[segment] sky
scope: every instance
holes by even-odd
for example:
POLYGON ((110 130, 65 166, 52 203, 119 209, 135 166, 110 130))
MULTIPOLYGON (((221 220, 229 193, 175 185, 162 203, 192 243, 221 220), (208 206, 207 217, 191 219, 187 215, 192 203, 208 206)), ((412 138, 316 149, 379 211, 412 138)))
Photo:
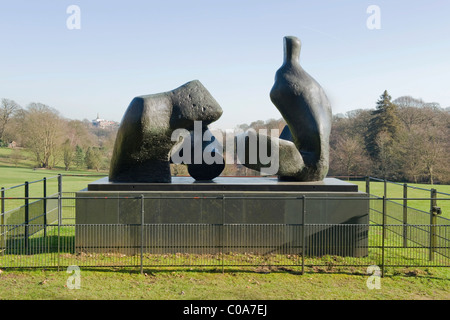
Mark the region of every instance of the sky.
POLYGON ((102 118, 119 122, 132 99, 137 96, 173 90, 191 80, 199 80, 223 108, 223 116, 210 128, 231 129, 240 124, 282 117, 269 98, 275 73, 283 61, 283 36, 297 36, 302 42, 300 64, 325 90, 335 115, 356 109, 372 109, 385 89, 393 98, 408 95, 430 102, 438 102, 443 107, 450 107, 450 0, 410 1, 319 0, 315 1, 285 0, 221 0, 110 1, 98 0, 22 0, 8 1, 0 0, 0 98, 12 99, 24 107, 33 102, 40 102, 58 110, 63 117, 80 120, 102 118), (79 8, 79 15, 67 10, 73 4, 79 8), (373 4, 378 8, 377 13, 369 9, 373 4), (75 23, 78 28, 69 28, 75 23))

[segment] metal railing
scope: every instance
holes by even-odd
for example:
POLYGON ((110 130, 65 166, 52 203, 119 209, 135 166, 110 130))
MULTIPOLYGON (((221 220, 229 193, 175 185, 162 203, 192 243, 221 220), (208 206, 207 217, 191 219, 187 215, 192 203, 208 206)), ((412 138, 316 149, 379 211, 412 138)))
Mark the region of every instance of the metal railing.
POLYGON ((0 188, 0 226, 6 225, 23 224, 26 226, 23 231, 26 240, 35 233, 43 229, 46 233, 45 225, 57 222, 57 217, 56 213, 57 209, 57 205, 55 198, 60 191, 61 183, 61 175, 29 182, 26 182, 22 184, 7 188, 0 188), (47 182, 53 179, 57 179, 58 189, 53 193, 49 190, 47 182), (30 187, 36 187, 35 190, 41 188, 41 197, 35 198, 30 197, 30 187), (13 201, 13 197, 21 193, 23 191, 23 198, 15 198, 13 201), (7 204, 6 199, 10 199, 7 204), (23 187, 22 191, 19 190, 23 187), (46 197, 50 194, 49 198, 46 197))
MULTIPOLYGON (((2 209, 0 231, 0 268, 62 268, 72 265, 83 267, 128 267, 139 268, 142 273, 144 268, 189 267, 210 267, 222 269, 230 267, 286 268, 303 273, 306 268, 331 270, 379 265, 384 275, 386 267, 450 267, 450 225, 447 219, 437 215, 436 198, 390 198, 371 195, 366 198, 370 203, 370 222, 361 224, 325 224, 309 223, 306 218, 310 198, 303 196, 292 198, 299 203, 300 223, 278 224, 225 223, 224 220, 211 223, 145 223, 145 212, 152 209, 145 205, 150 198, 144 196, 108 198, 112 201, 119 199, 140 208, 140 215, 135 223, 109 224, 89 224, 75 223, 76 195, 70 192, 62 192, 62 180, 59 176, 58 193, 47 197, 6 197, 2 189, 2 208, 8 207, 7 202, 31 204, 35 202, 47 203, 47 209, 30 215, 30 207, 28 216, 41 217, 48 214, 48 203, 56 203, 56 218, 53 222, 37 223, 33 220, 11 223, 3 218, 10 213, 2 209), (405 201, 418 200, 430 202, 430 213, 405 206, 405 201)), ((222 211, 227 202, 240 197, 215 197, 221 203, 222 211)), ((449 201, 449 197, 438 201, 449 201)), ((329 196, 321 200, 331 200, 329 196)), ((368 183, 370 195, 370 179, 368 183)))
POLYGON ((431 259, 436 251, 450 259, 450 249, 448 243, 450 236, 448 226, 450 226, 450 219, 442 216, 442 211, 437 202, 448 201, 450 194, 438 191, 434 188, 428 189, 409 185, 406 183, 398 183, 371 177, 366 177, 366 193, 373 197, 378 197, 372 193, 370 185, 371 181, 383 183, 383 188, 382 197, 386 199, 384 203, 386 215, 382 215, 383 208, 381 208, 379 203, 371 203, 371 221, 379 224, 381 220, 386 224, 391 224, 396 227, 390 227, 390 231, 400 235, 405 248, 412 244, 435 248, 435 250, 429 250, 429 258, 431 259), (397 198, 393 197, 387 198, 388 190, 388 186, 392 186, 401 187, 402 196, 397 198), (427 197, 411 197, 408 190, 419 190, 429 196, 427 197), (428 207, 428 210, 410 207, 409 205, 412 201, 418 202, 422 202, 422 207, 428 207), (438 195, 448 198, 438 198, 438 195), (400 229, 398 225, 404 226, 400 229), (447 243, 447 245, 442 245, 442 243, 447 243))

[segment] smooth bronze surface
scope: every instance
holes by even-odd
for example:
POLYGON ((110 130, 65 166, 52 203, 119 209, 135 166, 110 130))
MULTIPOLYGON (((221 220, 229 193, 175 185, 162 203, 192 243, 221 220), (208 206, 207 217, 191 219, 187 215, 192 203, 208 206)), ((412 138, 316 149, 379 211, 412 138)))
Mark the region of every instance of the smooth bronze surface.
POLYGON ((219 119, 222 114, 222 109, 217 102, 200 82, 196 80, 188 83, 172 91, 156 94, 140 96, 133 99, 123 117, 118 132, 110 166, 109 179, 115 182, 158 182, 171 183, 169 156, 170 151, 176 142, 171 140, 171 136, 174 130, 179 129, 194 130, 194 121, 202 121, 202 125, 206 128, 209 124, 219 119))

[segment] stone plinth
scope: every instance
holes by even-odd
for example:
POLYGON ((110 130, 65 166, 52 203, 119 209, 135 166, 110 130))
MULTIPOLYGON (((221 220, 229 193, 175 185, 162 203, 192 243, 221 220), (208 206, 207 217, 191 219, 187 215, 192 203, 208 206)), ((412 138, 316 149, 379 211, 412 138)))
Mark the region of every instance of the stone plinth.
POLYGON ((111 183, 105 178, 90 184, 86 191, 77 192, 76 211, 76 224, 108 224, 108 230, 91 234, 82 230, 96 227, 80 226, 77 230, 76 246, 79 251, 114 251, 114 246, 127 247, 122 252, 139 252, 142 243, 146 252, 155 253, 179 252, 186 253, 247 252, 258 253, 277 253, 300 254, 304 246, 307 255, 319 256, 326 254, 349 256, 365 256, 367 252, 369 203, 367 194, 359 192, 356 185, 335 179, 326 179, 320 182, 280 182, 276 178, 254 177, 220 177, 211 182, 199 182, 189 177, 172 177, 172 183, 111 183), (143 194, 144 200, 139 199, 143 194))

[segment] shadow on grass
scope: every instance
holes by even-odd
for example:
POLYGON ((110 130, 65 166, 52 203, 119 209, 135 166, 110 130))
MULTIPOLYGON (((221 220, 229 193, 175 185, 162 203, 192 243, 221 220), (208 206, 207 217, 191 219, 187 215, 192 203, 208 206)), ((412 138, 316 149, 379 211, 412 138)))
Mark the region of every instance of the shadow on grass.
MULTIPOLYGON (((362 267, 358 270, 350 269, 347 267, 341 267, 340 270, 332 269, 328 270, 311 267, 305 267, 305 272, 301 273, 301 267, 269 266, 251 266, 229 267, 203 267, 195 266, 189 267, 185 266, 167 267, 155 267, 143 266, 143 276, 155 277, 159 274, 168 275, 183 273, 200 274, 226 274, 236 276, 240 274, 244 274, 248 275, 255 274, 267 275, 272 274, 282 275, 283 274, 289 274, 297 276, 328 275, 342 275, 360 277, 367 277, 371 274, 367 274, 362 267)), ((441 275, 440 272, 431 272, 425 268, 405 268, 387 271, 383 278, 394 279, 397 277, 410 277, 416 279, 450 281, 448 272, 441 275)), ((96 267, 90 266, 85 267, 81 266, 80 268, 82 272, 86 271, 91 272, 129 274, 140 275, 141 271, 139 266, 100 266, 96 267)), ((68 266, 51 266, 47 267, 21 267, 3 268, 3 270, 13 270, 19 272, 28 272, 34 270, 50 271, 51 270, 59 270, 59 272, 66 272, 68 266)))

